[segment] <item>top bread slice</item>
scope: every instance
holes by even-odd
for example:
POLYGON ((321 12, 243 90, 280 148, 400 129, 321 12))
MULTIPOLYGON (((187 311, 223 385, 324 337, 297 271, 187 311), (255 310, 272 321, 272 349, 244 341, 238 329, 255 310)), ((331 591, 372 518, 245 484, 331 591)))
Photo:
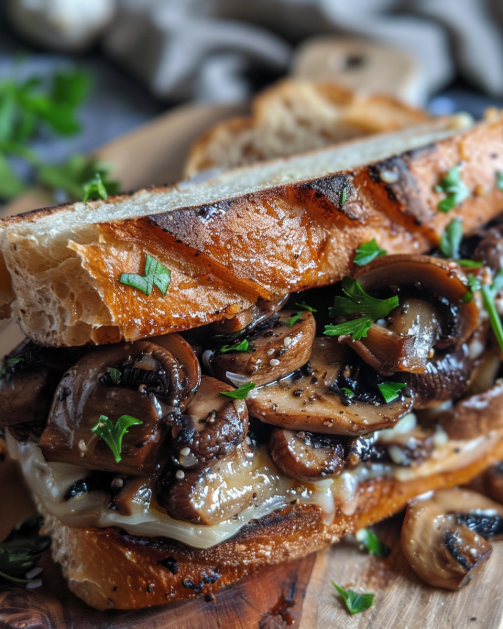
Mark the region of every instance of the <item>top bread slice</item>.
POLYGON ((186 164, 185 175, 189 177, 200 171, 211 168, 228 169, 257 162, 300 153, 367 135, 398 130, 427 120, 429 115, 387 96, 357 94, 335 83, 319 83, 291 79, 281 81, 258 95, 252 102, 252 116, 236 118, 217 124, 193 145, 186 164))
POLYGON ((373 238, 390 253, 424 252, 436 245, 447 224, 455 217, 462 218, 465 232, 489 220, 503 209, 503 191, 498 188, 496 173, 503 170, 503 120, 499 119, 474 125, 461 116, 431 121, 395 133, 385 134, 298 156, 230 171, 206 183, 192 184, 185 182, 170 188, 159 187, 109 199, 50 208, 0 221, 0 307, 4 316, 19 320, 25 333, 41 344, 74 345, 132 340, 193 327, 232 316, 252 305, 258 298, 273 299, 287 293, 336 282, 352 270, 356 247, 373 238), (164 298, 155 285, 150 296, 119 282, 122 273, 144 274, 146 253, 171 270, 171 283, 164 298), (447 215, 438 210, 438 202, 446 196, 434 188, 454 165, 461 165, 461 176, 471 195, 447 215))

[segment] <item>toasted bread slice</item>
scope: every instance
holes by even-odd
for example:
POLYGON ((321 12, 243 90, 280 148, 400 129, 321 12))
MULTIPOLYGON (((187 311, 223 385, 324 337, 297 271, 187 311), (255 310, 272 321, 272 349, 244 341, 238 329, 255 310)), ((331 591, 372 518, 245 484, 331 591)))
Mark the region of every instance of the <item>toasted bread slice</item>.
POLYGON ((51 535, 53 558, 61 564, 71 590, 91 606, 100 609, 135 609, 215 592, 264 566, 304 556, 339 540, 347 534, 390 516, 405 507, 408 500, 427 491, 464 484, 503 456, 501 433, 493 433, 485 448, 459 467, 451 469, 445 461, 432 474, 403 481, 390 478, 376 478, 359 484, 349 516, 339 507, 331 524, 323 523, 323 512, 315 505, 292 506, 250 523, 232 538, 208 549, 195 549, 165 538, 148 538, 125 534, 115 527, 102 529, 87 527, 70 527, 46 512, 42 505, 37 505, 45 520, 44 533, 51 535))
POLYGON ((352 269, 356 247, 373 238, 390 253, 424 252, 437 244, 446 225, 455 217, 463 218, 465 232, 491 219, 503 208, 503 191, 497 187, 496 172, 503 169, 503 123, 500 119, 464 128, 463 117, 453 117, 307 154, 230 171, 207 183, 146 190, 101 201, 60 206, 0 221, 0 307, 4 315, 19 320, 26 334, 41 344, 74 345, 132 340, 189 328, 230 317, 254 304, 258 298, 272 299, 291 292, 337 282, 352 269), (143 275, 147 253, 171 271, 171 283, 165 296, 154 286, 149 296, 120 282, 122 272, 143 275), (471 195, 446 215, 438 210, 438 204, 446 195, 435 188, 453 166, 462 164, 461 176, 471 195))
POLYGON ((398 130, 427 120, 429 116, 424 112, 406 105, 390 97, 377 95, 367 96, 357 94, 335 83, 315 83, 292 79, 281 81, 258 95, 252 103, 252 116, 235 118, 217 125, 204 134, 192 147, 185 169, 186 176, 192 176, 196 173, 209 168, 219 168, 228 169, 278 157, 292 155, 338 143, 361 136, 398 130))

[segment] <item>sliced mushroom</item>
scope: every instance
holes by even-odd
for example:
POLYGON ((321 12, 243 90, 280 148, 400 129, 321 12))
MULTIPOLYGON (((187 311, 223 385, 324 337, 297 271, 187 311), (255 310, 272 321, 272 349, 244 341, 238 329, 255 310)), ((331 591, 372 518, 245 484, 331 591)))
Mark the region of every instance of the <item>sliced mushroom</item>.
POLYGON ((417 498, 408 505, 401 535, 401 542, 403 553, 414 571, 425 581, 431 585, 447 589, 456 590, 468 584, 484 566, 492 551, 491 545, 484 540, 485 535, 492 536, 495 531, 499 536, 503 519, 503 507, 483 496, 471 491, 456 488, 436 491, 431 498, 417 498))
POLYGON ((474 300, 465 303, 464 298, 469 290, 464 276, 445 261, 431 256, 398 254, 380 257, 360 269, 355 277, 366 292, 372 294, 378 293, 380 297, 397 294, 402 304, 408 299, 420 300, 429 303, 438 313, 438 317, 441 324, 441 332, 436 340, 436 346, 441 349, 458 348, 470 337, 479 325, 479 312, 474 300))
POLYGON ((405 391, 401 391, 398 400, 385 404, 377 388, 364 392, 364 382, 358 383, 362 395, 356 394, 352 397, 345 397, 338 382, 347 366, 350 352, 332 338, 316 338, 313 344, 312 357, 308 365, 283 380, 259 388, 248 396, 247 403, 250 414, 264 422, 292 430, 301 430, 327 434, 356 435, 365 434, 395 425, 412 407, 413 399, 407 396, 405 391))
POLYGON ((220 394, 234 390, 231 386, 207 376, 203 376, 198 390, 194 399, 189 406, 179 425, 173 426, 171 430, 172 438, 172 456, 177 464, 183 469, 199 470, 230 454, 244 441, 248 430, 248 414, 245 400, 233 399, 220 394))
POLYGON ((232 383, 227 373, 246 376, 258 386, 280 379, 296 370, 309 360, 316 329, 315 319, 310 312, 303 312, 300 317, 291 325, 287 324, 298 313, 287 310, 270 319, 263 325, 259 326, 254 333, 246 337, 249 343, 249 352, 230 351, 222 353, 219 348, 212 352, 208 362, 214 375, 221 380, 232 383))
POLYGON ((247 508, 261 504, 267 499, 282 491, 281 482, 276 467, 269 457, 266 447, 257 448, 244 442, 232 454, 214 465, 199 472, 188 471, 174 475, 166 499, 165 507, 169 515, 175 519, 205 525, 214 525, 236 516, 247 508))
POLYGON ((438 419, 439 424, 451 439, 462 440, 470 440, 488 434, 490 431, 503 428, 503 380, 500 379, 486 392, 468 397, 459 401, 450 409, 441 413, 438 419))
POLYGON ((482 477, 483 481, 484 493, 486 493, 493 499, 503 504, 503 462, 499 462, 498 464, 492 466, 485 471, 482 477))
POLYGON ((310 482, 336 476, 341 473, 344 466, 344 447, 336 438, 326 435, 318 435, 304 431, 298 432, 276 428, 272 431, 269 446, 272 459, 284 474, 299 481, 310 482))
POLYGON ((166 430, 166 419, 171 413, 177 415, 184 409, 189 398, 191 383, 183 367, 170 352, 159 345, 144 340, 131 344, 122 344, 94 349, 72 367, 63 377, 56 392, 47 427, 41 437, 40 445, 46 460, 73 463, 90 468, 136 475, 146 475, 153 472, 158 465, 157 456, 163 442, 166 430), (144 423, 130 427, 122 442, 121 461, 117 463, 109 446, 90 430, 103 414, 114 423, 123 415, 130 415, 144 423))
POLYGON ((59 349, 42 347, 29 340, 25 340, 12 351, 4 360, 0 377, 0 428, 22 424, 31 424, 44 426, 51 406, 53 394, 59 380, 67 368, 78 359, 81 350, 66 348, 59 349))
POLYGON ((226 344, 233 338, 237 338, 243 334, 251 332, 254 328, 282 308, 284 304, 288 301, 289 295, 285 295, 281 299, 273 301, 266 301, 259 298, 256 304, 250 308, 236 315, 230 319, 226 319, 212 324, 212 328, 217 335, 225 337, 221 339, 222 343, 226 344), (230 340, 228 336, 233 336, 230 340))
POLYGON ((124 479, 117 477, 112 483, 112 489, 119 490, 113 497, 109 507, 118 511, 121 515, 132 516, 147 513, 150 506, 153 493, 152 486, 152 480, 139 477, 127 477, 124 479))
POLYGON ((494 273, 503 268, 503 237, 501 227, 499 228, 493 227, 486 231, 480 232, 482 238, 476 247, 473 256, 476 260, 482 261, 485 265, 490 267, 494 273))

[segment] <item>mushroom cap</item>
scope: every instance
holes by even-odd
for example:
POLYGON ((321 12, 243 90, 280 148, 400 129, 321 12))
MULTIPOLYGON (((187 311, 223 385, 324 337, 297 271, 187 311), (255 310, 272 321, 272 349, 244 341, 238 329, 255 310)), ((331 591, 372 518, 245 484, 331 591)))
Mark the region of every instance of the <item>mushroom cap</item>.
POLYGON ((301 370, 282 380, 259 388, 248 395, 247 403, 250 414, 263 422, 292 430, 300 430, 328 434, 354 435, 367 434, 376 430, 392 427, 412 408, 413 398, 402 396, 390 403, 374 401, 368 402, 360 400, 348 401, 343 399, 333 386, 350 354, 349 350, 340 345, 335 338, 322 337, 314 340, 309 369, 301 370))
POLYGON ((427 494, 412 501, 408 505, 401 534, 402 551, 413 570, 428 584, 442 588, 456 590, 468 584, 471 580, 483 567, 492 552, 492 547, 479 533, 468 526, 469 521, 468 514, 503 517, 503 506, 475 492, 463 489, 455 488, 436 491, 433 495, 427 494))

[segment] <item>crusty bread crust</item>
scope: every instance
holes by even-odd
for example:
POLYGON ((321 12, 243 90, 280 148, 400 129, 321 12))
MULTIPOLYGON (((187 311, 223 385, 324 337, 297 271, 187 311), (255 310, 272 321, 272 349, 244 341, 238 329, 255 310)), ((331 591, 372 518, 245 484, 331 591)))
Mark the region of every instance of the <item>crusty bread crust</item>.
POLYGON ((333 524, 327 526, 323 523, 321 510, 313 505, 289 507, 247 525, 235 537, 206 550, 194 549, 168 539, 139 537, 125 534, 116 528, 70 528, 46 513, 40 504, 39 509, 45 516, 44 532, 52 537, 53 558, 60 563, 71 590, 88 604, 99 609, 135 609, 215 592, 264 566, 304 556, 339 540, 345 535, 383 519, 401 510, 411 498, 430 490, 463 484, 503 457, 503 441, 499 441, 488 453, 476 461, 459 470, 440 473, 414 480, 403 482, 387 478, 369 480, 360 485, 357 496, 357 508, 353 515, 345 515, 338 509, 333 524))
MULTIPOLYGON (((0 222, 0 238, 4 262, 0 262, 0 301, 20 321, 25 333, 39 343, 51 345, 77 345, 131 340, 190 328, 230 317, 254 304, 258 297, 270 299, 292 292, 335 282, 352 271, 356 247, 373 238, 390 253, 423 252, 438 244, 442 231, 453 218, 462 218, 465 233, 497 215, 503 209, 503 191, 496 186, 496 172, 503 169, 503 122, 498 119, 416 150, 347 171, 265 188, 225 200, 146 215, 143 208, 167 192, 162 188, 114 198, 112 204, 138 204, 138 217, 98 221, 73 232, 70 240, 51 240, 43 245, 30 233, 49 212, 63 219, 82 210, 82 204, 40 211, 0 222), (171 270, 171 284, 165 298, 155 288, 149 296, 118 282, 122 272, 143 273, 146 252, 171 270), (434 188, 451 167, 463 163, 462 177, 472 194, 461 205, 445 215, 438 211, 438 203, 445 196, 434 188)), ((105 202, 90 203, 91 212, 105 212, 105 202)))
POLYGON ((218 124, 207 132, 193 145, 185 167, 185 176, 190 177, 196 173, 209 168, 222 168, 227 169, 273 158, 300 153, 370 134, 397 130, 428 119, 427 113, 406 105, 388 96, 374 95, 359 95, 339 85, 332 83, 314 83, 302 80, 288 79, 279 82, 257 95, 252 102, 252 116, 236 118, 218 124))

